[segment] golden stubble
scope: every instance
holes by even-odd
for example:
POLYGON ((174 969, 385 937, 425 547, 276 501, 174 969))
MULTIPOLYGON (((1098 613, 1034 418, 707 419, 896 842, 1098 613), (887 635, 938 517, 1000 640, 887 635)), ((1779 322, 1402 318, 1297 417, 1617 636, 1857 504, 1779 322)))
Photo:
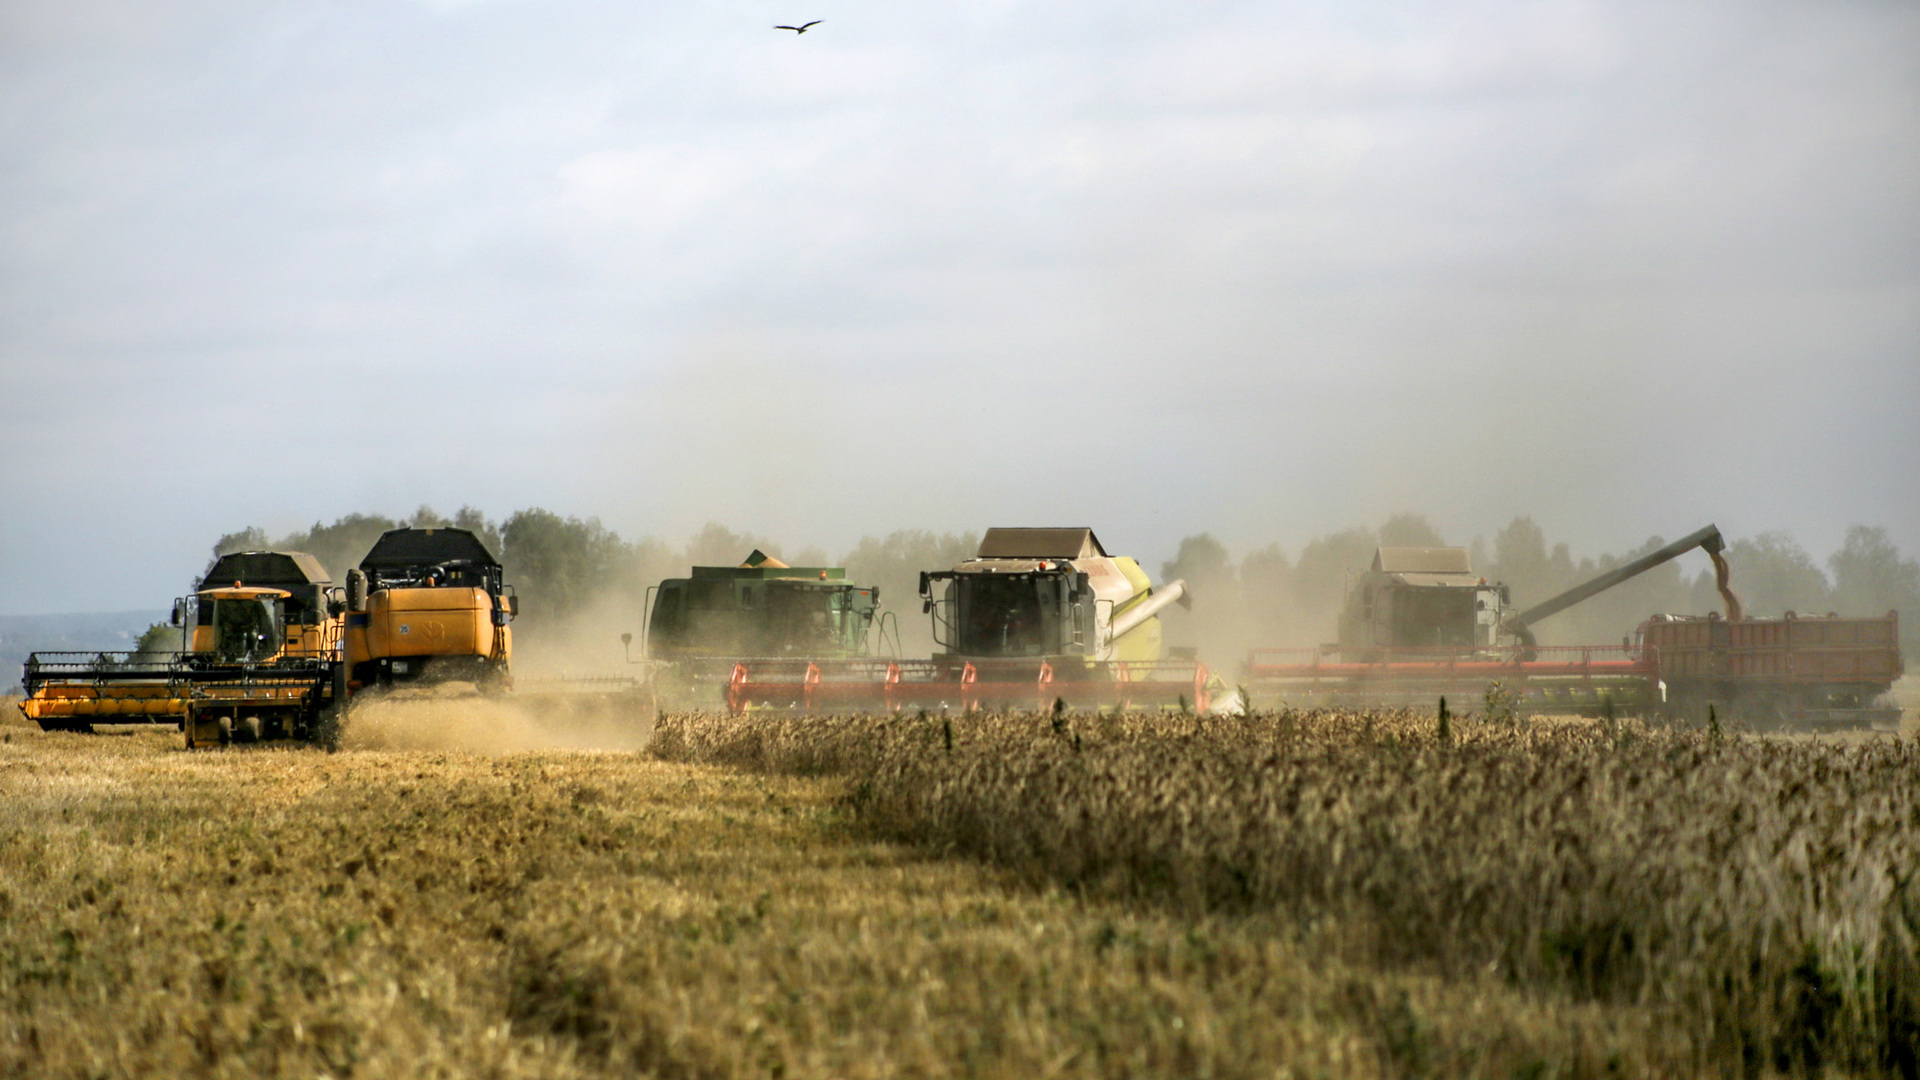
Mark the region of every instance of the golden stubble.
MULTIPOLYGON (((1711 1040, 1673 1000, 1579 993, 1561 983, 1384 949, 1368 910, 1350 903, 1305 919, 1279 891, 1254 904, 1165 888, 1192 875, 1179 865, 1069 883, 1043 845, 1089 842, 1060 786, 1033 781, 1030 766, 1061 757, 1153 748, 1155 767, 1180 783, 1113 782, 1096 860, 1179 837, 1196 851, 1219 850, 1224 824, 1255 822, 1229 770, 1209 789, 1180 761, 1211 746, 1225 763, 1279 730, 1280 720, 1061 717, 807 718, 668 716, 658 755, 606 750, 268 747, 184 753, 174 731, 78 737, 0 723, 0 1074, 39 1075, 687 1077, 1681 1075, 1720 1067, 1711 1040), (1013 802, 987 757, 1030 780, 1013 802), (958 830, 938 806, 993 807, 958 830), (1030 859, 990 845, 1034 843, 1030 859)), ((1416 752, 1418 717, 1293 718, 1359 807, 1408 774, 1368 762, 1416 752)), ((1325 813, 1301 820, 1301 850, 1317 835, 1385 887, 1445 889, 1419 862, 1392 862, 1325 813)), ((1470 806, 1435 845, 1479 845, 1470 806)), ((1466 731, 1460 739, 1522 756, 1522 737, 1466 731)), ((1547 895, 1552 886, 1529 877, 1502 894, 1547 895)), ((1579 725, 1558 725, 1536 739, 1594 737, 1579 725)), ((1683 1005, 1688 972, 1669 983, 1683 1005)))

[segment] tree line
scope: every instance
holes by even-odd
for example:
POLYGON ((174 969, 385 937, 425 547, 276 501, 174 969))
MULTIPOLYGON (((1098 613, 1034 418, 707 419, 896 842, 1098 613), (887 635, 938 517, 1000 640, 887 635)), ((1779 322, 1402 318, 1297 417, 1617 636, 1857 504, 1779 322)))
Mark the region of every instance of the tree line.
POLYGON ((692 566, 736 566, 757 549, 797 566, 845 567, 851 581, 880 588, 882 604, 897 614, 906 655, 926 655, 933 643, 919 612, 918 575, 922 570, 949 567, 975 554, 979 534, 899 530, 882 537, 866 537, 837 559, 815 546, 789 551, 776 540, 710 523, 678 547, 649 535, 628 541, 596 519, 564 516, 539 508, 520 510, 496 522, 474 507, 464 507, 450 517, 424 506, 405 519, 358 513, 275 537, 254 526, 221 536, 214 544, 212 558, 234 551, 267 549, 305 551, 315 556, 338 583, 357 565, 381 534, 396 527, 457 527, 472 530, 501 561, 505 575, 521 599, 517 635, 532 639, 582 621, 638 631, 646 590, 666 578, 686 576, 692 566))
MULTIPOLYGON (((521 598, 520 632, 528 639, 557 635, 568 624, 591 621, 600 637, 619 629, 638 630, 646 589, 695 565, 736 565, 756 548, 798 566, 845 566, 851 581, 880 587, 882 605, 896 614, 904 655, 926 655, 933 645, 916 590, 920 571, 949 567, 975 554, 979 534, 906 530, 864 538, 837 558, 816 547, 787 551, 775 540, 711 523, 677 546, 650 535, 628 540, 599 522, 531 507, 496 520, 469 506, 448 517, 424 506, 406 518, 356 513, 276 537, 253 527, 219 537, 212 554, 267 548, 310 552, 339 583, 383 532, 402 525, 470 528, 497 555, 521 598)), ((1186 578, 1196 594, 1194 610, 1166 616, 1168 642, 1196 647, 1213 666, 1235 665, 1248 646, 1311 646, 1332 640, 1349 581, 1368 567, 1378 546, 1467 546, 1475 571, 1511 588, 1513 603, 1522 609, 1665 544, 1659 535, 1621 553, 1576 557, 1569 542, 1553 540, 1529 517, 1517 517, 1492 535, 1453 545, 1422 515, 1403 512, 1376 527, 1358 526, 1312 538, 1291 556, 1276 542, 1236 556, 1208 532, 1186 537, 1159 579, 1186 578)), ((1726 553, 1735 589, 1752 615, 1902 612, 1904 651, 1920 656, 1920 564, 1904 555, 1879 526, 1853 526, 1840 549, 1819 562, 1784 531, 1733 539, 1726 553)), ((1703 555, 1672 560, 1537 626, 1542 644, 1601 644, 1619 641, 1651 613, 1701 614, 1722 608, 1703 555)))

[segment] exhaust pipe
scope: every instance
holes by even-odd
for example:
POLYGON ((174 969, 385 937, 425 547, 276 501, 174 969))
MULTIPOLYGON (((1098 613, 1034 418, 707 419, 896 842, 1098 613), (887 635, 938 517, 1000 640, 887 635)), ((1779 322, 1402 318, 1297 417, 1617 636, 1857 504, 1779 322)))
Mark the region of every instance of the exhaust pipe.
POLYGON ((1148 598, 1114 618, 1110 627, 1109 641, 1118 639, 1141 625, 1169 606, 1177 602, 1185 609, 1190 609, 1192 605, 1191 593, 1183 578, 1167 584, 1154 591, 1148 598))

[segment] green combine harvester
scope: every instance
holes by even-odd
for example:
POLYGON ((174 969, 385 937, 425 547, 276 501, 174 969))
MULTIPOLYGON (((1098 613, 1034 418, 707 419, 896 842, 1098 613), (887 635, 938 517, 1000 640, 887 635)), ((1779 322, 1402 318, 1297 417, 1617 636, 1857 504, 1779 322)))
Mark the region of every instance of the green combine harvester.
POLYGON ((1189 605, 1192 599, 1184 580, 1155 587, 1134 558, 1109 555, 1090 527, 997 527, 986 530, 976 556, 950 568, 921 572, 919 594, 939 651, 927 659, 843 657, 740 657, 727 677, 726 704, 734 712, 759 708, 870 712, 916 709, 1066 708, 1120 710, 1179 708, 1203 712, 1209 709, 1214 680, 1194 657, 1166 656, 1158 616, 1172 604, 1189 605))
POLYGON ((648 590, 642 655, 655 668, 653 680, 664 708, 714 706, 721 701, 732 669, 743 660, 845 660, 869 657, 871 632, 879 618, 879 589, 850 582, 843 567, 793 567, 756 549, 738 566, 695 566, 689 577, 667 579, 648 590))

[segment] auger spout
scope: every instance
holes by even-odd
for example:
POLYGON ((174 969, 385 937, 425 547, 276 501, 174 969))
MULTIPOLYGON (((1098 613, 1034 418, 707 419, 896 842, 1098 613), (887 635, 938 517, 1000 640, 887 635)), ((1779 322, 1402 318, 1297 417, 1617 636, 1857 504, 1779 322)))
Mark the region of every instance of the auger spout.
POLYGON ((1110 638, 1117 639, 1142 625, 1172 604, 1178 603, 1185 609, 1191 609, 1192 603, 1191 593, 1185 581, 1181 579, 1164 585, 1157 589, 1146 599, 1114 617, 1110 630, 1110 638))
POLYGON ((1507 620, 1505 628, 1530 649, 1537 644, 1531 630, 1532 625, 1660 565, 1696 547, 1702 548, 1708 552, 1715 566, 1717 586, 1728 608, 1728 619, 1735 622, 1742 617, 1743 609, 1730 587, 1730 574, 1722 554, 1726 542, 1715 525, 1711 524, 1695 532, 1570 589, 1507 620))

